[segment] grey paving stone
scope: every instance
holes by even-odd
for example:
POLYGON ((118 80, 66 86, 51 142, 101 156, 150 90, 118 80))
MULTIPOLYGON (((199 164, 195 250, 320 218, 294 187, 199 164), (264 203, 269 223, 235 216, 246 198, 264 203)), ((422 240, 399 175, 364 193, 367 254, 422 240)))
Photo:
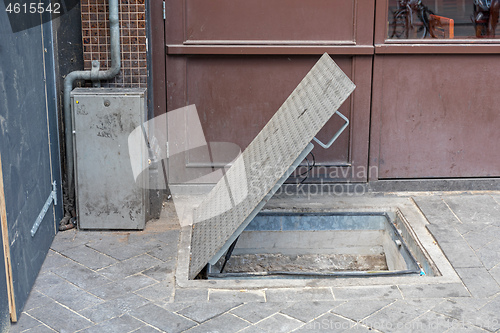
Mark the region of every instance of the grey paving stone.
POLYGON ((130 332, 135 330, 145 325, 140 321, 126 314, 119 317, 117 317, 81 331, 81 333, 121 333, 130 332))
POLYGON ((84 244, 87 241, 76 237, 79 233, 76 229, 72 229, 62 232, 58 232, 55 237, 51 245, 51 249, 58 252, 74 247, 84 244))
POLYGON ((305 301, 296 303, 280 311, 282 313, 293 318, 306 322, 318 317, 328 312, 343 303, 345 302, 340 301, 319 301, 307 302, 305 301))
POLYGON ((469 291, 473 297, 480 298, 486 298, 494 295, 500 292, 500 287, 496 280, 495 280, 485 268, 456 268, 456 272, 457 272, 469 291))
POLYGON ((305 289, 299 288, 284 288, 282 289, 272 289, 266 290, 266 300, 270 302, 280 302, 303 301, 334 301, 333 295, 330 288, 309 288, 305 289))
POLYGON ((42 325, 42 322, 32 317, 28 314, 24 312, 19 316, 17 323, 11 323, 10 331, 8 332, 12 333, 16 333, 20 332, 42 325))
POLYGON ((467 322, 471 324, 493 332, 500 330, 500 298, 497 298, 487 304, 477 311, 471 316, 469 318, 465 318, 467 322))
POLYGON ((485 268, 489 270, 496 266, 500 264, 500 239, 491 242, 487 244, 476 252, 479 258, 483 264, 485 268))
POLYGON ((159 240, 150 240, 147 242, 134 244, 134 247, 151 256, 162 261, 171 261, 177 259, 177 247, 172 247, 165 245, 159 240))
POLYGON ((96 323, 101 323, 99 322, 105 321, 129 312, 132 310, 140 307, 150 303, 149 301, 137 295, 130 293, 119 297, 109 301, 104 302, 95 306, 86 309, 79 312, 81 315, 87 318, 96 323))
POLYGON ((33 288, 38 291, 75 311, 78 311, 95 305, 103 302, 104 301, 96 297, 68 282, 64 279, 52 273, 47 273, 38 277, 33 288))
POLYGON ((438 244, 451 264, 456 268, 479 267, 483 266, 482 262, 464 239, 460 239, 452 242, 443 242, 438 239, 438 244))
POLYGON ((181 332, 190 328, 196 325, 196 322, 183 317, 166 310, 163 308, 153 304, 148 304, 133 310, 129 314, 137 319, 141 320, 161 330, 169 332, 181 332))
POLYGON ((255 323, 276 313, 294 304, 295 303, 279 302, 249 302, 251 303, 246 303, 236 308, 231 310, 231 312, 239 317, 244 319, 252 323, 255 323))
MULTIPOLYGON (((486 303, 480 309, 480 310, 485 309, 500 309, 500 294, 495 295, 497 296, 487 299, 486 298, 486 303)), ((499 313, 500 315, 500 312, 499 313)))
POLYGON ((356 332, 357 333, 367 332, 372 333, 376 331, 360 323, 356 323, 350 328, 342 332, 346 333, 349 332, 349 333, 353 332, 352 333, 356 332))
POLYGON ((153 303, 167 310, 175 313, 190 306, 194 304, 196 302, 174 302, 171 300, 167 300, 169 301, 158 301, 153 303))
POLYGON ((470 319, 474 317, 477 311, 487 303, 487 300, 483 299, 469 298, 451 298, 446 300, 438 305, 429 309, 433 311, 453 318, 457 320, 466 322, 470 319))
POLYGON ((490 194, 490 195, 495 201, 496 202, 500 205, 500 194, 490 194))
POLYGON ((30 294, 26 303, 24 307, 24 311, 28 311, 34 308, 46 306, 47 305, 54 302, 52 299, 33 289, 30 293, 30 294))
POLYGON ((397 323, 397 327, 396 331, 404 333, 409 332, 427 332, 431 333, 434 332, 439 333, 444 332, 451 328, 455 324, 455 320, 449 317, 444 316, 433 312, 427 312, 415 319, 410 322, 401 323, 397 323))
POLYGON ((40 273, 57 271, 56 270, 60 267, 73 262, 72 260, 50 249, 46 257, 40 270, 40 273))
POLYGON ((492 224, 482 223, 475 223, 473 224, 469 223, 458 223, 453 226, 463 235, 467 235, 466 234, 479 229, 484 229, 491 225, 492 224))
POLYGON ((77 230, 75 235, 74 240, 79 242, 82 244, 87 244, 104 241, 106 239, 115 239, 122 236, 123 232, 106 231, 84 230, 77 230))
POLYGON ((277 313, 259 322, 254 325, 266 331, 272 333, 285 332, 289 332, 294 330, 303 325, 303 322, 291 317, 284 315, 280 313, 277 313))
POLYGON ((397 300, 397 301, 375 313, 362 321, 363 324, 383 332, 394 332, 399 331, 399 325, 410 322, 427 311, 407 303, 403 300, 397 300))
MULTIPOLYGON (((158 245, 153 248, 153 250, 149 251, 148 254, 154 257, 163 261, 168 261, 175 260, 177 257, 178 248, 177 245, 177 241, 176 241, 169 244, 159 243, 158 245)), ((179 234, 177 230, 176 232, 177 236, 177 240, 179 234)))
POLYGON ((174 298, 175 302, 201 302, 208 301, 208 289, 184 289, 176 288, 175 291, 175 296, 174 298))
POLYGON ((478 327, 468 323, 460 321, 458 321, 454 323, 454 324, 450 329, 445 332, 450 333, 485 333, 488 332, 478 327))
POLYGON ((153 302, 165 300, 169 300, 173 299, 174 289, 171 283, 167 281, 163 281, 142 289, 135 291, 134 293, 139 295, 153 302))
POLYGON ((130 243, 129 240, 130 232, 122 235, 116 235, 113 237, 105 237, 99 240, 94 240, 86 243, 86 245, 95 250, 99 252, 107 255, 115 259, 120 261, 129 259, 148 252, 144 248, 135 243, 130 243))
POLYGON ((398 299, 402 298, 401 292, 399 290, 397 286, 394 285, 390 286, 364 286, 344 287, 332 288, 335 299, 337 300, 366 299, 386 298, 391 299, 398 299))
POLYGON ((180 225, 177 223, 173 229, 174 230, 169 230, 159 235, 158 239, 168 245, 173 245, 171 246, 177 247, 179 241, 180 231, 180 225))
POLYGON ((205 322, 205 321, 215 317, 232 309, 240 305, 242 303, 228 302, 211 302, 209 303, 196 303, 192 305, 177 312, 178 313, 199 323, 205 322))
POLYGON ((75 247, 61 251, 62 254, 83 265, 93 270, 96 270, 116 263, 117 260, 107 255, 105 255, 85 245, 82 245, 75 247))
POLYGON ((449 206, 463 223, 500 223, 500 206, 490 195, 462 195, 458 196, 447 196, 443 198, 449 206))
POLYGON ((394 300, 351 300, 336 307, 332 312, 354 320, 355 321, 360 321, 370 315, 396 301, 394 300))
POLYGON ((456 218, 443 200, 440 196, 414 196, 413 199, 417 205, 426 217, 430 223, 437 224, 453 224, 458 222, 456 218))
POLYGON ((468 322, 468 324, 477 327, 479 327, 488 332, 500 332, 499 318, 498 316, 494 316, 490 313, 487 314, 479 313, 476 317, 468 322))
POLYGON ((489 272, 494 279, 500 284, 500 265, 498 265, 493 268, 489 270, 489 272))
MULTIPOLYGON (((171 248, 177 248, 180 233, 180 229, 178 228, 166 230, 166 226, 162 225, 156 225, 157 229, 162 229, 161 231, 157 230, 146 230, 150 227, 148 225, 145 231, 131 233, 128 239, 129 244, 133 244, 136 246, 140 246, 147 252, 152 251, 160 245, 165 245, 171 248)), ((148 224, 152 224, 149 221, 148 224)))
POLYGON ((78 263, 72 261, 65 265, 60 267, 56 270, 53 273, 69 281, 74 284, 83 289, 89 289, 113 282, 109 279, 78 263))
POLYGON ((227 313, 220 316, 205 322, 185 332, 194 333, 205 333, 209 332, 226 333, 231 333, 238 332, 251 324, 229 313, 227 313))
POLYGON ((316 319, 305 324, 293 332, 296 333, 301 333, 332 332, 343 332, 356 326, 356 322, 351 321, 347 319, 341 317, 332 313, 328 313, 316 319))
POLYGON ((142 327, 138 329, 133 331, 133 333, 157 333, 161 332, 161 331, 151 326, 145 325, 147 326, 142 326, 142 327))
POLYGON ((496 226, 489 225, 484 228, 478 228, 467 233, 463 235, 464 238, 473 250, 477 250, 483 247, 490 242, 500 238, 500 228, 496 226))
POLYGON ((27 330, 23 331, 23 333, 52 333, 57 332, 51 328, 47 326, 42 324, 42 325, 37 326, 27 330))
POLYGON ((175 247, 179 246, 178 245, 180 233, 180 225, 176 224, 175 228, 172 229, 159 234, 158 235, 158 239, 162 242, 168 245, 175 247))
POLYGON ((450 224, 439 224, 431 223, 426 226, 433 236, 438 242, 456 242, 462 239, 462 234, 456 229, 454 225, 450 224))
POLYGON ((93 323, 85 318, 70 310, 56 303, 51 304, 46 306, 33 309, 27 312, 32 316, 53 329, 59 332, 75 332, 84 329, 93 325, 93 323))
POLYGON ((405 301, 407 303, 413 305, 422 309, 427 310, 431 309, 435 307, 438 307, 446 301, 448 299, 442 298, 406 298, 405 301))
POLYGON ((114 265, 98 270, 98 273, 109 278, 113 280, 119 280, 123 279, 128 276, 137 274, 154 266, 159 265, 161 261, 148 255, 144 254, 133 258, 121 261, 114 265))
POLYGON ((129 239, 129 244, 133 244, 134 247, 141 250, 143 253, 147 253, 151 255, 152 252, 157 256, 162 256, 166 260, 171 260, 175 258, 173 251, 171 255, 158 249, 164 245, 168 251, 171 246, 166 245, 158 239, 158 235, 152 234, 147 235, 142 235, 138 237, 134 234, 132 234, 129 239))
POLYGON ((267 333, 267 332, 258 327, 254 325, 253 325, 246 328, 239 332, 240 333, 267 333))
POLYGON ((176 263, 175 259, 170 261, 161 263, 162 264, 156 265, 142 272, 142 274, 146 275, 158 281, 171 280, 173 281, 175 278, 175 267, 176 263))
POLYGON ((485 224, 484 226, 480 226, 480 224, 459 223, 455 224, 455 229, 457 229, 460 234, 465 235, 470 232, 475 230, 480 229, 486 228, 490 224, 485 224))
POLYGON ((437 298, 460 297, 470 297, 471 295, 464 286, 460 283, 447 283, 445 284, 438 284, 416 285, 400 285, 399 288, 403 294, 404 298, 437 298))
POLYGON ((120 296, 154 284, 159 283, 157 281, 151 278, 141 274, 135 274, 121 280, 111 282, 107 284, 98 286, 96 288, 92 288, 87 291, 105 300, 110 300, 116 298, 120 296))
POLYGON ((265 296, 264 291, 260 290, 209 290, 209 301, 222 302, 261 302, 265 301, 265 296))

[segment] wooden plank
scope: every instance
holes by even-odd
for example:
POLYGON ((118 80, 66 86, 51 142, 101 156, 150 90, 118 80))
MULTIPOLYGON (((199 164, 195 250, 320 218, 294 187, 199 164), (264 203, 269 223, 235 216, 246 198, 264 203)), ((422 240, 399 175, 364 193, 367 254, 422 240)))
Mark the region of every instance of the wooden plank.
POLYGON ((2 166, 1 157, 0 153, 0 217, 2 234, 3 246, 4 247, 3 252, 4 255, 7 287, 9 308, 11 316, 11 321, 16 322, 17 320, 17 314, 15 308, 14 290, 13 285, 13 280, 10 251, 8 232, 7 219, 4 188, 2 166))

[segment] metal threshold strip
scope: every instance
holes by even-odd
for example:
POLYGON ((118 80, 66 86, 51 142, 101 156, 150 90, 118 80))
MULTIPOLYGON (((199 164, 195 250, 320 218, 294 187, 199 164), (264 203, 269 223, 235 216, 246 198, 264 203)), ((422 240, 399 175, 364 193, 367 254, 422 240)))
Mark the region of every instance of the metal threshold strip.
POLYGON ((211 278, 216 278, 220 279, 229 278, 241 278, 278 277, 289 277, 291 276, 301 278, 320 277, 329 278, 334 277, 338 278, 345 277, 373 277, 384 276, 415 275, 420 275, 421 270, 417 269, 411 270, 389 271, 353 271, 324 273, 318 272, 296 272, 280 271, 258 272, 236 273, 217 273, 209 272, 208 275, 211 278))
MULTIPOLYGON (((194 211, 190 253, 189 278, 193 279, 208 264, 213 264, 225 253, 244 229, 300 163, 314 147, 311 142, 322 128, 354 90, 355 86, 330 57, 326 52, 313 67, 262 130, 239 157, 235 161, 233 165, 194 211)), ((348 121, 336 135, 347 127, 348 121)), ((325 145, 331 145, 332 140, 325 145)))

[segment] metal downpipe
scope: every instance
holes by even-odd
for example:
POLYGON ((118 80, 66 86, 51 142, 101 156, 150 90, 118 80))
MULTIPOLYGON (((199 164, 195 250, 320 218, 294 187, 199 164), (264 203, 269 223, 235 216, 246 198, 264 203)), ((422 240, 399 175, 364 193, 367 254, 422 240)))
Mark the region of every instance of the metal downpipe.
MULTIPOLYGON (((73 115, 71 109, 71 101, 70 94, 73 88, 73 84, 75 80, 106 80, 111 79, 119 73, 121 65, 120 44, 119 9, 119 5, 118 0, 109 0, 110 43, 111 45, 111 67, 107 70, 94 73, 90 71, 74 71, 68 74, 64 81, 64 92, 63 101, 64 115, 66 159, 66 174, 67 196, 73 203, 75 186, 73 175, 74 171, 73 132, 73 115)), ((63 219, 70 219, 66 215, 63 219)))

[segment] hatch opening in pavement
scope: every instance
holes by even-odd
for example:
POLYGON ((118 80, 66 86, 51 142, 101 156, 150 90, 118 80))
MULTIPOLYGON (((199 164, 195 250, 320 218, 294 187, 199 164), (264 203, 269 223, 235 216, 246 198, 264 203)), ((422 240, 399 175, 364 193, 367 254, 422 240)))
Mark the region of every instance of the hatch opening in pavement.
POLYGON ((248 225, 231 248, 213 265, 207 265, 204 276, 209 279, 274 278, 299 278, 358 277, 406 275, 434 275, 433 266, 423 254, 414 238, 409 225, 400 211, 383 213, 377 212, 336 213, 332 212, 306 213, 286 212, 260 212, 248 225))

